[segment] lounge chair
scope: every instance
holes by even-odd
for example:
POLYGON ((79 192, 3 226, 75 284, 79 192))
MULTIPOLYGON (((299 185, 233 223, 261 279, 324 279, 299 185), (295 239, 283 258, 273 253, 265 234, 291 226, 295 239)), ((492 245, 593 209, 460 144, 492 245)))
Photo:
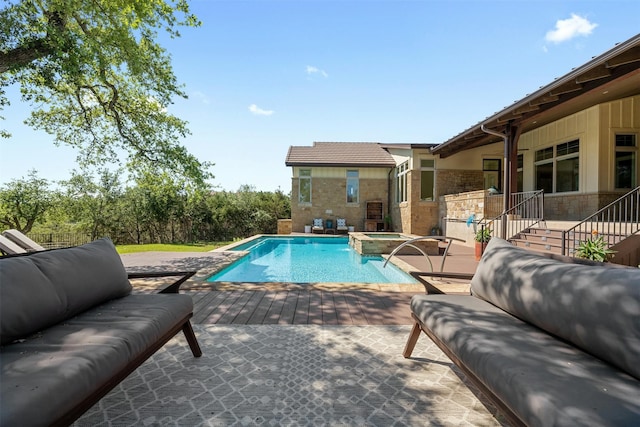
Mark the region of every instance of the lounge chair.
POLYGON ((10 229, 3 232, 2 231, 2 235, 10 240, 28 252, 32 252, 45 250, 45 248, 34 241, 19 231, 14 229, 10 229))
POLYGON ((346 224, 346 219, 342 218, 337 218, 336 223, 337 223, 336 228, 337 233, 345 233, 345 235, 348 231, 348 227, 346 224))
POLYGON ((323 233, 324 231, 323 219, 319 218, 314 218, 313 222, 312 231, 314 233, 323 233))
POLYGON ((27 253, 27 250, 21 247, 3 235, 0 235, 0 252, 7 255, 27 253))

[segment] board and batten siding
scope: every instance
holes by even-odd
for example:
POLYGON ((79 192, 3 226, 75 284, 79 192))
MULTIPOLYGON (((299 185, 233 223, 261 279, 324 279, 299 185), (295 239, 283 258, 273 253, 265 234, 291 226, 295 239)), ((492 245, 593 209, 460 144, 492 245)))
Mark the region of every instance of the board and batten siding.
POLYGON ((545 125, 521 135, 518 146, 522 153, 525 167, 523 172, 524 187, 525 191, 535 189, 535 154, 537 150, 578 139, 580 140, 580 172, 579 193, 591 193, 601 191, 610 191, 614 189, 614 171, 615 133, 640 133, 640 95, 594 106, 545 125))

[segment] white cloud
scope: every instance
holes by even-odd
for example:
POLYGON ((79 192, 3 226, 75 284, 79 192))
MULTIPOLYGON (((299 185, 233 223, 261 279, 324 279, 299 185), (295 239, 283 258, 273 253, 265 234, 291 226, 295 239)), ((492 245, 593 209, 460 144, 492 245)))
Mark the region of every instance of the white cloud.
POLYGON ((210 101, 208 97, 203 93, 199 91, 193 91, 191 95, 196 99, 200 100, 201 103, 207 105, 211 104, 210 103, 210 101))
POLYGON ((307 65, 306 67, 306 71, 307 75, 312 76, 310 75, 318 74, 326 78, 328 77, 328 74, 323 70, 316 68, 318 67, 307 65))
POLYGON ((273 114, 275 112, 272 110, 265 110, 260 108, 255 104, 251 104, 248 108, 250 112, 254 114, 254 115, 269 116, 273 114))
POLYGON ((598 26, 598 24, 592 23, 586 18, 572 13, 570 18, 556 21, 555 30, 548 31, 545 37, 546 42, 559 43, 564 42, 579 36, 587 36, 591 34, 594 29, 598 26))

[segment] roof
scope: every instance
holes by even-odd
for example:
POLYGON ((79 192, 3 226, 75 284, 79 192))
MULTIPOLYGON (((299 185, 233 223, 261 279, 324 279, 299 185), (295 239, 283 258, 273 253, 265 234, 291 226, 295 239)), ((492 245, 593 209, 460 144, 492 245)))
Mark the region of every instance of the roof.
POLYGON ((432 154, 438 154, 443 158, 461 151, 501 141, 499 137, 483 132, 482 126, 498 133, 505 134, 509 125, 519 127, 520 132, 526 132, 558 119, 598 104, 640 94, 640 33, 588 62, 518 101, 432 149, 432 154))
POLYGON ((395 162, 392 156, 383 148, 381 144, 373 142, 314 142, 312 146, 291 146, 287 154, 285 162, 286 166, 324 166, 328 167, 333 166, 346 167, 383 167, 388 168, 395 167, 395 162))

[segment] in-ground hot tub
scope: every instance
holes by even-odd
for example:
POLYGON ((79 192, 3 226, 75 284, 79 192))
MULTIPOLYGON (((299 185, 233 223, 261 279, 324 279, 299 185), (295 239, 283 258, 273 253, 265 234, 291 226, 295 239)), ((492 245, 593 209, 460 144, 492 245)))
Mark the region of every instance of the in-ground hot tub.
MULTIPOLYGON (((371 232, 364 233, 360 232, 351 232, 349 235, 349 243, 360 255, 389 254, 398 246, 404 242, 419 236, 410 235, 401 233, 377 232, 379 233, 371 232)), ((424 251, 428 255, 439 255, 439 250, 438 241, 434 240, 425 240, 414 243, 415 245, 424 251)))

